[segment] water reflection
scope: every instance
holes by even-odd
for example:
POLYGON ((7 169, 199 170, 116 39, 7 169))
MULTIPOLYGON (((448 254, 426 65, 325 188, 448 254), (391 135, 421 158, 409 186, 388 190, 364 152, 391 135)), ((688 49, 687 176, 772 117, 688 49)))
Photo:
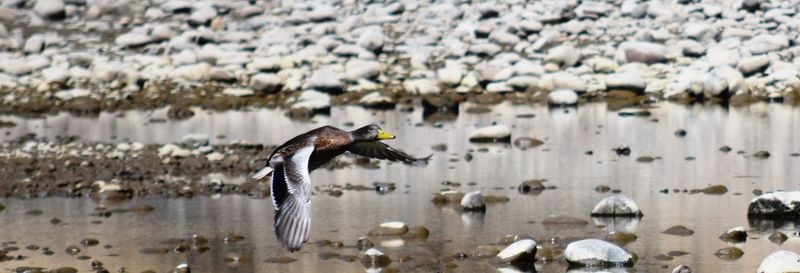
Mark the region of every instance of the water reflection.
MULTIPOLYGON (((748 219, 745 213, 753 191, 798 190, 799 158, 791 156, 800 144, 800 110, 780 104, 760 104, 728 109, 712 106, 657 105, 650 117, 622 117, 599 102, 568 110, 534 106, 515 106, 505 103, 493 107, 493 112, 481 114, 465 113, 468 103, 462 105, 456 117, 431 124, 424 119, 421 106, 408 112, 367 110, 359 107, 333 107, 329 116, 317 115, 309 121, 295 122, 278 110, 265 109, 222 113, 200 110, 188 120, 151 123, 152 119, 166 118, 166 111, 102 113, 97 118, 77 118, 65 113, 36 120, 3 115, 18 126, 0 129, 0 140, 7 141, 28 133, 50 138, 71 135, 88 142, 137 141, 147 143, 180 142, 185 134, 207 134, 215 145, 240 141, 276 145, 299 133, 327 123, 345 128, 376 122, 399 137, 391 145, 415 154, 435 154, 427 167, 413 167, 383 162, 376 170, 352 166, 343 169, 314 171, 311 178, 317 186, 354 184, 369 187, 375 182, 395 182, 396 191, 382 195, 372 191, 345 191, 340 198, 321 193, 313 196, 311 241, 324 240, 343 242, 342 248, 309 244, 299 253, 290 254, 282 249, 272 233, 272 210, 269 199, 251 199, 242 196, 169 200, 157 199, 135 200, 130 206, 147 203, 156 208, 153 214, 122 214, 100 219, 90 216, 96 205, 91 200, 73 199, 0 200, 8 208, 0 213, 3 229, 0 240, 51 246, 58 254, 46 257, 24 249, 27 260, 3 262, 7 268, 23 265, 70 265, 88 271, 88 263, 67 255, 61 250, 89 235, 115 246, 109 250, 88 247, 84 252, 114 268, 124 267, 135 273, 148 269, 164 272, 187 260, 198 272, 360 272, 366 270, 357 262, 347 262, 345 258, 320 259, 321 253, 334 252, 340 256, 357 257, 356 240, 381 222, 400 221, 429 228, 431 236, 424 242, 401 241, 376 242, 390 257, 415 256, 414 262, 392 264, 408 271, 428 272, 427 267, 413 267, 439 257, 448 257, 496 242, 506 234, 530 235, 536 238, 604 237, 608 230, 622 230, 635 233, 639 238, 625 247, 642 257, 635 270, 657 273, 684 263, 699 272, 754 272, 763 257, 779 249, 800 249, 800 240, 791 239, 778 246, 766 238, 776 229, 787 231, 797 228, 797 223, 748 219), (567 230, 546 228, 541 222, 552 214, 588 219, 590 210, 599 201, 612 193, 595 193, 594 188, 601 185, 620 190, 637 202, 646 217, 639 219, 591 219, 590 224, 567 230), (432 194, 445 188, 511 197, 509 202, 489 205, 485 214, 466 214, 431 203, 432 194), (471 144, 466 138, 470 131, 495 123, 511 126, 512 138, 529 137, 544 140, 544 145, 524 150, 508 145, 471 144), (194 233, 216 238, 209 251, 150 255, 139 253, 142 248, 161 246, 160 241, 171 238, 186 238, 194 233), (712 254, 726 244, 716 237, 733 226, 748 226, 759 232, 741 246, 745 256, 733 261, 721 261, 712 254), (557 187, 532 195, 519 194, 517 185, 529 179, 547 179, 544 185, 557 187), (701 189, 713 184, 724 184, 730 192, 716 196, 671 191, 701 189), (677 237, 660 233, 673 225, 684 225, 696 232, 690 237, 677 237), (649 258, 677 249, 692 253, 663 262, 649 258), (220 241, 226 231, 242 234, 246 239, 234 245, 220 241), (230 266, 223 257, 232 253, 253 257, 230 266), (625 144, 631 148, 630 156, 619 156, 611 149, 625 144), (275 257, 290 257, 298 261, 284 264, 265 261, 275 257), (760 149, 773 154, 767 160, 749 156, 760 149), (641 155, 660 158, 645 164, 635 161, 641 155), (23 212, 40 208, 45 214, 34 217, 23 212), (49 221, 55 216, 67 224, 53 226, 49 221), (718 150, 723 144, 734 148, 729 154, 718 150), (442 181, 457 181, 461 186, 442 186, 442 181), (446 144, 446 151, 431 150, 431 146, 446 144), (675 130, 686 129, 686 137, 676 137, 675 130)), ((454 272, 489 272, 497 270, 485 260, 455 261, 454 272)), ((543 264, 541 272, 563 272, 568 269, 560 263, 543 264)), ((220 180, 241 184, 247 178, 209 177, 205 184, 220 180)))

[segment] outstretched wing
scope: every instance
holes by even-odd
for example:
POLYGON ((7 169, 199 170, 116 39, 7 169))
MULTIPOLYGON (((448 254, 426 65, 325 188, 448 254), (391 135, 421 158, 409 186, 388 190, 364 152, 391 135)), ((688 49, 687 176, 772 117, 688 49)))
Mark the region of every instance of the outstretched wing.
POLYGON ((275 206, 275 230, 277 238, 292 252, 299 250, 304 242, 308 240, 310 228, 310 207, 311 183, 308 168, 309 159, 314 149, 313 145, 298 149, 290 155, 283 156, 282 160, 273 160, 271 164, 273 171, 271 186, 272 199, 275 206))
POLYGON ((361 142, 357 142, 349 146, 348 152, 355 154, 372 158, 411 163, 418 162, 427 162, 431 156, 420 158, 414 157, 404 152, 391 147, 384 143, 377 141, 365 141, 361 142))

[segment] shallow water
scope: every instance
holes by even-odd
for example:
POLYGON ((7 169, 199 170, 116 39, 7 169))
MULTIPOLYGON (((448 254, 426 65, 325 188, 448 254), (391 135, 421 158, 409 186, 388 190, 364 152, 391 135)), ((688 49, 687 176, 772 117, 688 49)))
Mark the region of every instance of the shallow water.
MULTIPOLYGON (((800 248, 800 239, 789 234, 795 229, 792 223, 779 228, 791 238, 780 246, 766 239, 775 230, 764 227, 774 223, 749 223, 745 212, 753 190, 799 190, 800 157, 789 156, 800 148, 800 109, 778 104, 758 104, 730 109, 706 105, 688 106, 665 103, 656 106, 649 117, 621 117, 601 103, 586 104, 576 109, 554 109, 538 106, 513 106, 504 102, 485 114, 468 114, 464 104, 456 120, 436 124, 424 121, 420 106, 411 112, 369 110, 358 107, 333 107, 330 116, 317 116, 310 122, 296 121, 284 116, 280 110, 265 109, 242 112, 210 112, 198 110, 192 119, 151 123, 152 119, 167 118, 164 110, 149 112, 104 113, 94 118, 73 117, 67 113, 35 120, 1 116, 18 124, 14 128, 0 128, 0 140, 6 141, 30 132, 42 137, 74 135, 87 142, 137 141, 147 143, 179 142, 186 133, 208 134, 217 145, 240 141, 276 145, 299 133, 324 124, 340 126, 348 122, 358 125, 375 122, 398 137, 389 144, 417 155, 435 154, 426 168, 384 163, 377 170, 352 166, 344 169, 315 171, 311 176, 316 186, 392 182, 398 185, 396 192, 383 194, 367 191, 345 191, 341 198, 317 193, 313 198, 313 225, 310 242, 320 240, 343 241, 344 249, 307 244, 300 253, 289 254, 279 246, 272 232, 272 208, 269 200, 235 196, 170 200, 154 198, 138 199, 114 206, 131 207, 145 203, 155 207, 154 212, 114 214, 107 219, 90 216, 98 204, 88 199, 0 199, 7 208, 0 212, 0 242, 15 241, 21 250, 10 254, 28 256, 25 260, 0 263, 5 269, 19 266, 72 267, 89 271, 91 260, 79 260, 63 251, 88 236, 100 240, 100 246, 84 248, 81 253, 103 262, 111 270, 124 266, 130 273, 151 269, 162 273, 187 260, 195 272, 363 272, 361 263, 319 258, 321 252, 357 255, 355 241, 381 222, 400 221, 429 228, 431 235, 425 242, 390 240, 377 244, 393 258, 408 254, 414 259, 399 267, 423 272, 434 271, 426 257, 451 256, 459 252, 469 252, 477 246, 496 243, 506 234, 532 235, 536 238, 601 237, 614 227, 635 233, 639 239, 625 246, 640 257, 634 268, 639 272, 667 272, 679 264, 686 264, 698 272, 753 272, 765 256, 779 249, 794 250, 800 248), (589 218, 590 209, 601 199, 611 194, 593 191, 599 184, 620 190, 637 202, 645 215, 641 220, 614 225, 606 220, 589 218), (467 191, 475 190, 511 197, 508 203, 490 205, 485 214, 461 214, 448 207, 438 207, 430 201, 432 194, 446 188, 467 191), (512 140, 527 136, 543 140, 545 144, 525 151, 508 144, 474 144, 467 141, 469 131, 495 123, 512 126, 512 140), (160 242, 172 238, 185 238, 197 233, 210 239, 210 251, 143 255, 143 248, 168 247, 160 242), (729 245, 717 238, 722 232, 739 225, 751 231, 746 243, 736 245, 746 253, 738 260, 726 261, 713 256, 716 250, 729 245), (590 225, 567 229, 552 229, 541 224, 550 215, 570 216, 590 221, 590 225), (522 195, 515 189, 523 180, 546 179, 545 185, 558 187, 535 195, 522 195), (723 195, 658 192, 663 189, 699 189, 716 184, 726 185, 730 191, 723 195), (660 232, 679 223, 695 231, 693 236, 679 237, 660 232), (652 257, 675 250, 692 253, 669 261, 658 261, 652 257), (24 248, 30 244, 51 247, 57 254, 48 257, 24 248), (212 238, 223 237, 228 231, 243 235, 246 239, 228 244, 212 238), (267 257, 289 256, 299 261, 286 264, 266 263, 267 257), (632 149, 631 156, 619 156, 611 149, 624 144, 632 149), (224 259, 232 253, 251 258, 231 264, 224 259), (772 157, 761 160, 750 155, 761 150, 769 151, 772 157), (640 163, 635 160, 641 156, 660 157, 652 163, 640 163), (429 147, 447 143, 447 152, 436 152, 429 147), (442 186, 444 180, 462 183, 458 188, 442 186), (673 135, 679 128, 689 132, 684 138, 673 135), (725 144, 734 149, 726 154, 717 150, 725 144), (35 208, 45 213, 35 216, 24 213, 35 208), (66 224, 50 225, 53 216, 66 224), (472 161, 464 161, 465 154, 472 149, 472 161), (522 114, 535 114, 534 118, 517 118, 522 114)), ((485 260, 455 261, 454 272, 483 272, 496 270, 485 260)), ((565 266, 561 263, 537 264, 539 272, 565 272, 565 266)))

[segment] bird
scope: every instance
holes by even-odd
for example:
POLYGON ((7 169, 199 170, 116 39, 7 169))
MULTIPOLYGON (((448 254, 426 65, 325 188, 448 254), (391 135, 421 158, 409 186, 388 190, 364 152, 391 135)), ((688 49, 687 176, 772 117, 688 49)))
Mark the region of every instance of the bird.
POLYGON ((283 245, 291 252, 299 251, 303 244, 308 240, 311 224, 311 212, 310 207, 311 185, 310 172, 320 167, 334 158, 346 152, 367 157, 407 163, 427 163, 431 156, 417 158, 381 142, 382 140, 395 139, 393 135, 384 131, 377 124, 370 124, 352 131, 347 131, 331 126, 323 126, 304 133, 293 138, 276 148, 268 158, 266 166, 251 177, 258 180, 271 174, 270 189, 272 201, 275 208, 274 227, 276 236, 283 245))

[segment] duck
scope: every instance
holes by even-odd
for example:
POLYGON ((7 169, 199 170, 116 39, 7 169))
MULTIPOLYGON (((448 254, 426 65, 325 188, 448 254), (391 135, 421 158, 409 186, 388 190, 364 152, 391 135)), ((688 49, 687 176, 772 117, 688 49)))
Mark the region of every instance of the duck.
POLYGON ((270 186, 271 196, 275 211, 274 220, 274 227, 276 236, 283 246, 291 252, 299 251, 302 246, 308 239, 311 226, 311 209, 310 198, 312 193, 310 173, 336 157, 346 152, 371 158, 409 163, 427 163, 432 155, 425 157, 415 157, 392 147, 380 141, 397 138, 395 136, 384 131, 377 124, 370 124, 352 131, 347 131, 331 126, 323 126, 299 135, 289 140, 275 149, 267 159, 267 165, 251 177, 258 180, 271 175, 270 186))

